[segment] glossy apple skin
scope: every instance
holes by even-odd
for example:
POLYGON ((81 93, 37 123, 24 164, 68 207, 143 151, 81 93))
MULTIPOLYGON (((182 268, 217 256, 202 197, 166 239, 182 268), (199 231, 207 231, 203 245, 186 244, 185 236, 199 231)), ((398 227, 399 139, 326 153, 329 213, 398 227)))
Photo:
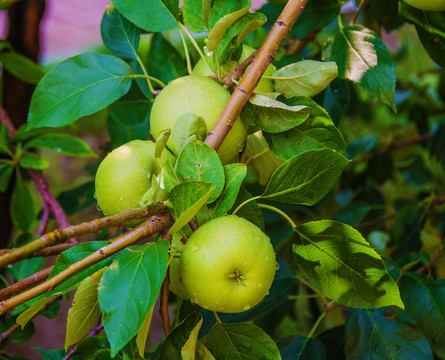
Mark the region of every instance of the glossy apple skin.
POLYGON ((276 271, 276 260, 275 253, 268 237, 257 226, 242 218, 233 215, 229 215, 211 220, 203 225, 191 235, 184 248, 181 260, 181 267, 182 281, 192 301, 204 308, 212 311, 230 313, 236 313, 248 310, 259 303, 268 293, 276 271))
MULTIPOLYGON (((100 164, 95 177, 95 194, 99 207, 106 216, 113 215, 129 209, 139 208, 142 206, 140 203, 141 198, 148 190, 151 186, 151 175, 157 176, 161 170, 159 160, 154 158, 155 147, 155 143, 151 141, 133 140, 115 149, 108 154, 100 164)), ((164 162, 174 157, 165 149, 161 157, 164 162)), ((124 225, 132 227, 142 222, 142 219, 124 225)))
MULTIPOLYGON (((160 93, 156 98, 151 111, 150 120, 150 129, 151 133, 156 140, 165 129, 172 128, 178 118, 185 114, 190 113, 200 117, 205 121, 208 133, 210 131, 224 108, 230 97, 230 93, 217 83, 209 78, 202 76, 186 76, 171 81, 160 93)), ((233 160, 244 147, 245 140, 247 136, 247 126, 239 117, 235 122, 231 130, 219 148, 218 153, 222 163, 225 164, 233 160)), ((179 155, 174 146, 171 137, 166 145, 175 155, 179 155)))
POLYGON ((432 11, 445 11, 445 0, 404 0, 406 3, 416 8, 421 10, 432 11))
MULTIPOLYGON (((180 264, 181 262, 181 254, 178 254, 178 257, 174 257, 171 262, 169 270, 170 279, 170 283, 169 288, 174 294, 182 298, 187 300, 190 298, 181 278, 180 264)), ((184 247, 184 245, 181 240, 182 236, 180 233, 175 233, 172 238, 172 247, 180 252, 181 252, 184 247)))

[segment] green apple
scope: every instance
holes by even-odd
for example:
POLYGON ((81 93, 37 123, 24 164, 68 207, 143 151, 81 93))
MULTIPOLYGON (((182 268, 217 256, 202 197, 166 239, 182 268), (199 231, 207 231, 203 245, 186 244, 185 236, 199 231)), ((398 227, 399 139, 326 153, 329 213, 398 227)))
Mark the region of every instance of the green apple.
POLYGON ((184 247, 181 259, 181 278, 192 302, 197 304, 206 309, 219 312, 236 313, 248 310, 259 303, 268 293, 276 271, 276 259, 274 250, 268 237, 258 227, 246 220, 234 215, 229 215, 211 220, 203 225, 191 235, 184 247))
POLYGON ((181 256, 181 252, 184 246, 183 242, 181 241, 182 237, 181 233, 177 233, 173 235, 171 244, 173 249, 178 251, 177 255, 172 260, 170 263, 170 269, 169 273, 170 277, 170 282, 169 289, 176 295, 182 298, 187 300, 190 298, 186 289, 182 281, 180 268, 181 256))
MULTIPOLYGON (((217 83, 209 78, 202 76, 186 76, 171 81, 160 93, 156 98, 151 111, 150 120, 150 129, 151 133, 155 139, 165 130, 172 127, 179 118, 184 119, 187 114, 192 114, 203 119, 207 129, 206 133, 210 131, 230 98, 230 93, 217 83)), ((218 154, 223 164, 225 164, 233 160, 244 147, 245 140, 247 135, 247 126, 239 117, 218 150, 218 154)), ((168 148, 177 155, 179 151, 175 148, 171 136, 167 143, 168 148)), ((185 133, 184 138, 188 136, 185 133)))
POLYGON ((404 0, 406 3, 416 8, 421 10, 432 11, 445 11, 445 0, 404 0))
MULTIPOLYGON (((160 161, 154 157, 155 147, 155 143, 151 141, 133 140, 111 151, 103 160, 99 166, 95 179, 95 194, 99 207, 105 215, 113 215, 119 213, 128 209, 132 209, 141 207, 141 197, 151 188, 151 179, 152 175, 157 176, 161 171, 160 161)), ((162 161, 167 161, 174 157, 165 149, 161 157, 162 161)), ((125 224, 130 227, 139 224, 143 220, 138 220, 125 224)))
MULTIPOLYGON (((227 73, 231 71, 240 63, 246 60, 255 50, 254 48, 244 45, 241 56, 238 62, 234 61, 226 62, 220 66, 220 71, 222 75, 226 75, 227 73)), ((213 72, 217 72, 216 71, 211 55, 209 55, 207 60, 201 59, 198 61, 193 69, 193 74, 203 76, 211 76, 212 74, 207 66, 206 66, 205 62, 206 60, 213 72)), ((264 93, 271 93, 275 91, 274 86, 273 80, 269 79, 261 79, 258 84, 254 91, 264 93)), ((276 69, 274 65, 270 64, 263 75, 267 76, 271 76, 276 69)))

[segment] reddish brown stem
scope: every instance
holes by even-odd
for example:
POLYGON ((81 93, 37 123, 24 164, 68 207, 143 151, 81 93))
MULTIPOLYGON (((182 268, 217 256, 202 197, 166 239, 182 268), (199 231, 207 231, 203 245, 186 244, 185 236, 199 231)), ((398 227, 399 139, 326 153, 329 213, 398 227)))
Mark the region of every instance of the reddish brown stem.
POLYGON ((169 269, 168 267, 167 272, 161 287, 160 308, 160 313, 162 321, 164 331, 164 335, 166 336, 170 333, 171 329, 171 327, 168 308, 168 297, 170 280, 169 275, 169 269))
POLYGON ((391 214, 385 215, 384 216, 359 224, 353 227, 357 230, 360 230, 368 228, 373 227, 382 223, 390 220, 395 218, 398 215, 395 213, 391 214))
POLYGON ((240 64, 236 66, 234 70, 225 75, 224 82, 224 87, 229 88, 233 86, 233 80, 237 80, 243 75, 247 68, 252 62, 257 54, 257 50, 256 50, 245 60, 240 64))
POLYGON ((358 10, 356 11, 353 18, 351 22, 353 23, 351 24, 355 24, 357 20, 359 15, 367 1, 368 0, 361 0, 361 2, 360 2, 358 10))
POLYGON ((443 249, 440 249, 436 255, 432 258, 430 259, 429 263, 423 266, 417 270, 417 273, 422 273, 428 270, 442 257, 444 253, 443 249))
POLYGON ((15 295, 47 279, 53 267, 51 266, 36 273, 27 278, 24 279, 6 288, 0 290, 0 300, 3 300, 15 295))
POLYGON ((7 339, 10 335, 19 329, 20 329, 20 324, 14 324, 13 326, 4 332, 0 334, 0 339, 3 340, 7 339))
POLYGON ((50 279, 40 284, 5 301, 0 301, 0 315, 13 308, 57 287, 57 286, 81 271, 120 251, 146 237, 162 231, 164 228, 172 225, 173 221, 170 215, 166 213, 153 217, 130 231, 114 239, 114 242, 102 248, 81 260, 73 264, 50 279))
POLYGON ((266 37, 255 58, 241 80, 240 85, 236 88, 217 121, 206 138, 205 143, 217 151, 221 144, 241 112, 270 63, 286 38, 295 22, 306 6, 307 0, 289 0, 279 17, 266 37))

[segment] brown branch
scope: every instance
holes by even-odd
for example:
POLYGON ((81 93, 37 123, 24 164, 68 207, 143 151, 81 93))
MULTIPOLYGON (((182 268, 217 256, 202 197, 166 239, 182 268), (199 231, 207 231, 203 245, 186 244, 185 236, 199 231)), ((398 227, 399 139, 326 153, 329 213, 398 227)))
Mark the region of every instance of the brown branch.
POLYGON ((38 231, 36 233, 35 237, 37 237, 42 236, 45 232, 49 222, 50 215, 50 211, 49 204, 47 204, 44 200, 43 205, 41 221, 38 231))
POLYGON ((307 0, 289 0, 285 7, 265 39, 254 60, 244 75, 238 87, 236 88, 217 121, 206 138, 205 143, 217 151, 218 149, 235 122, 261 78, 280 47, 286 38, 295 22, 301 14, 305 7, 307 0))
POLYGON ((442 257, 444 253, 443 249, 440 249, 436 255, 432 258, 430 259, 429 263, 423 266, 417 270, 417 273, 422 273, 427 270, 428 270, 442 257))
POLYGON ((161 316, 164 332, 165 337, 169 334, 171 330, 171 326, 169 317, 168 304, 168 297, 170 280, 169 275, 169 269, 168 267, 167 272, 161 287, 160 308, 159 312, 161 316))
POLYGON ((114 242, 100 249, 92 254, 77 262, 48 280, 24 292, 19 294, 14 297, 4 301, 0 301, 0 315, 11 309, 32 299, 40 295, 52 290, 65 281, 81 271, 122 250, 129 246, 146 237, 162 231, 166 227, 172 226, 173 220, 169 214, 164 213, 153 217, 130 231, 114 239, 114 242))
POLYGON ((361 2, 360 2, 358 10, 356 11, 353 18, 351 22, 353 24, 355 24, 357 20, 360 13, 365 5, 367 1, 368 0, 361 0, 361 2))
POLYGON ((394 142, 389 145, 387 149, 387 151, 394 151, 403 148, 416 145, 422 142, 427 141, 433 138, 434 134, 430 133, 429 133, 421 135, 417 138, 402 141, 398 142, 394 142))
POLYGON ((7 339, 10 335, 19 329, 21 325, 19 324, 14 324, 13 326, 4 332, 0 334, 0 339, 3 340, 7 339))
POLYGON ((227 89, 228 88, 232 87, 234 82, 233 80, 238 80, 244 73, 248 67, 252 62, 257 54, 258 50, 256 50, 245 60, 240 64, 235 67, 235 69, 225 75, 224 80, 224 85, 227 89))
POLYGON ((302 39, 293 39, 293 41, 291 45, 286 51, 286 55, 292 55, 290 54, 300 55, 302 51, 306 48, 306 46, 314 40, 316 36, 322 29, 318 28, 320 29, 315 29, 310 32, 309 35, 302 39))
POLYGON ((127 210, 119 214, 94 220, 90 222, 85 222, 78 225, 74 225, 63 229, 57 229, 46 234, 28 244, 18 248, 13 249, 5 254, 0 256, 0 267, 10 264, 27 257, 31 254, 42 249, 62 242, 67 239, 91 233, 96 233, 104 229, 124 223, 130 220, 140 219, 144 219, 156 214, 166 209, 166 202, 164 201, 145 208, 131 210, 127 210))
POLYGON ((50 273, 54 266, 51 266, 36 273, 27 278, 24 279, 6 288, 0 290, 0 300, 3 300, 15 295, 47 279, 50 273))
MULTIPOLYGON (((50 190, 48 185, 46 181, 40 172, 36 170, 32 169, 28 169, 28 172, 32 179, 36 187, 39 192, 44 203, 46 203, 49 208, 54 216, 57 223, 61 228, 65 228, 70 226, 70 223, 64 211, 50 190)), ((78 243, 77 239, 73 238, 69 242, 76 244, 78 243)))
POLYGON ((382 223, 390 220, 395 218, 397 215, 397 213, 393 213, 391 214, 385 215, 375 219, 359 224, 353 227, 357 230, 360 230, 368 228, 373 227, 382 223))
POLYGON ((11 120, 6 111, 0 103, 0 123, 4 123, 6 125, 10 137, 14 136, 16 132, 16 130, 11 120))

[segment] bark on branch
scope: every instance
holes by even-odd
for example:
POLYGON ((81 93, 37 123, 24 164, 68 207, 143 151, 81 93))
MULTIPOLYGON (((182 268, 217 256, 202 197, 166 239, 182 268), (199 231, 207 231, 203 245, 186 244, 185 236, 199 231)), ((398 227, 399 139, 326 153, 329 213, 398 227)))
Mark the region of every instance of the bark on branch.
POLYGON ((205 143, 217 151, 221 144, 241 112, 267 68, 275 56, 295 22, 301 14, 305 7, 308 0, 289 0, 279 17, 266 37, 255 58, 241 80, 240 84, 235 90, 219 118, 206 138, 205 143))

